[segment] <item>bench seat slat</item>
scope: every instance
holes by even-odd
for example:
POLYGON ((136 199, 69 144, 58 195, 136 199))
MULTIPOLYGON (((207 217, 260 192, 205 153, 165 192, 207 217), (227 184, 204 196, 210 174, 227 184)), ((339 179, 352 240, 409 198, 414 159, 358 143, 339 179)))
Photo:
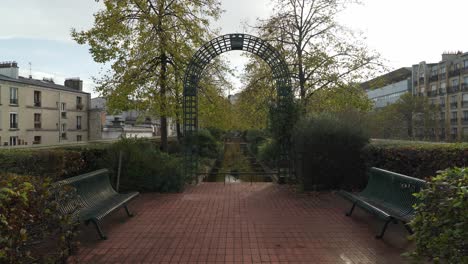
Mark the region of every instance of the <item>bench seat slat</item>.
POLYGON ((389 221, 393 221, 397 220, 406 224, 413 218, 415 213, 413 206, 417 201, 413 194, 420 191, 427 183, 423 180, 414 178, 404 175, 376 168, 371 168, 368 172, 368 183, 364 190, 359 193, 352 193, 344 191, 337 192, 339 195, 352 202, 353 206, 347 216, 351 215, 355 206, 360 207, 373 214, 387 221, 381 233, 377 238, 382 238, 389 221))
POLYGON ((102 169, 63 180, 55 183, 54 185, 58 187, 65 185, 69 185, 75 188, 77 192, 77 196, 75 200, 70 202, 70 204, 65 204, 61 205, 62 212, 70 213, 75 206, 73 205, 78 205, 80 209, 74 213, 74 217, 79 221, 87 223, 91 221, 95 224, 100 236, 104 239, 106 238, 100 227, 99 222, 103 218, 112 212, 122 207, 124 207, 128 215, 132 216, 127 207, 127 203, 140 194, 138 192, 134 192, 126 194, 120 194, 115 191, 110 183, 107 169, 102 169))

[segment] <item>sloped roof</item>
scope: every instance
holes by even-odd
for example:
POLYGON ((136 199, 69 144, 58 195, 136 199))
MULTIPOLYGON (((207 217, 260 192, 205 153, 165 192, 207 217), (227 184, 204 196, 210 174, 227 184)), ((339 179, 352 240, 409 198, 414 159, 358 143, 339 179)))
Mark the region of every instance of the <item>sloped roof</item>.
POLYGON ((404 80, 406 80, 412 76, 412 68, 408 67, 405 67, 401 68, 386 74, 380 76, 363 83, 361 83, 361 87, 366 90, 373 89, 381 88, 381 87, 404 80))
POLYGON ((81 91, 61 85, 56 84, 49 82, 41 80, 27 78, 19 76, 18 79, 13 78, 3 75, 0 74, 0 80, 5 81, 23 84, 36 86, 66 91, 85 94, 89 94, 89 93, 81 91))

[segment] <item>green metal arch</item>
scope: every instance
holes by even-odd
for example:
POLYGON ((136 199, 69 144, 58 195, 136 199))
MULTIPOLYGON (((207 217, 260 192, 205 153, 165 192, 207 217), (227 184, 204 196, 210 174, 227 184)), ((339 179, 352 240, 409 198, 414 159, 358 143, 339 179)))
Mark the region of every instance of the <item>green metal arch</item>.
MULTIPOLYGON (((190 62, 185 73, 183 94, 184 96, 183 104, 184 118, 184 124, 183 128, 184 136, 190 136, 196 134, 198 130, 198 103, 197 92, 199 82, 207 65, 216 57, 226 52, 237 50, 249 52, 258 56, 266 62, 271 68, 277 91, 277 107, 279 111, 290 111, 288 105, 292 103, 293 99, 291 76, 288 66, 281 54, 269 43, 257 37, 251 35, 235 33, 220 36, 208 42, 204 45, 195 53, 190 62)), ((185 171, 186 177, 190 177, 196 174, 197 166, 197 147, 193 145, 185 150, 185 171)), ((289 138, 286 138, 280 141, 281 149, 281 161, 289 160, 288 150, 289 138)), ((289 135, 288 131, 290 128, 284 127, 285 135, 289 135)), ((288 173, 287 168, 283 168, 280 173, 288 173)))

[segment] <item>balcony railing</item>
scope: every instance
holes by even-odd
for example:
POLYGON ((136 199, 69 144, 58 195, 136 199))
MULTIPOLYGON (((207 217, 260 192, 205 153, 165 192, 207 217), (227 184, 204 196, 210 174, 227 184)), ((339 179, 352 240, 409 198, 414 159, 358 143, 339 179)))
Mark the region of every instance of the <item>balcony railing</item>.
POLYGON ((41 107, 41 102, 39 101, 35 101, 34 104, 35 107, 41 107))
POLYGON ((439 80, 445 80, 446 78, 446 74, 445 73, 441 73, 439 76, 439 80))
POLYGON ((456 102, 452 103, 454 102, 450 103, 450 107, 453 109, 454 108, 458 108, 458 102, 456 102))
POLYGON ((62 139, 66 140, 67 138, 67 133, 61 133, 61 139, 62 139))
POLYGON ((468 118, 465 118, 465 116, 462 120, 462 124, 464 125, 468 125, 468 118))
POLYGON ((81 111, 82 109, 83 111, 84 105, 79 103, 76 105, 76 109, 81 111))
POLYGON ((449 77, 459 76, 461 71, 459 70, 461 69, 456 69, 449 72, 449 77))
POLYGON ((39 122, 35 122, 34 124, 34 128, 37 129, 41 129, 41 123, 39 122))
POLYGON ((468 84, 466 83, 462 83, 461 86, 461 91, 466 92, 468 92, 468 84))
POLYGON ((441 108, 445 108, 446 104, 444 103, 439 103, 439 107, 441 108))
POLYGON ((67 113, 65 112, 61 112, 61 118, 66 119, 67 119, 67 113))
POLYGON ((460 87, 459 85, 456 85, 448 87, 448 89, 447 89, 449 94, 454 93, 456 93, 460 91, 460 87))
POLYGON ((18 99, 16 98, 17 99, 13 98, 10 98, 10 104, 14 105, 18 105, 18 99))
POLYGON ((439 95, 445 95, 446 94, 446 90, 441 88, 439 88, 438 91, 439 91, 439 95))
POLYGON ((419 84, 424 84, 425 82, 425 81, 424 77, 420 77, 422 78, 419 78, 419 84))
POLYGON ((439 80, 438 75, 433 75, 431 76, 430 76, 429 80, 430 82, 434 82, 439 80))
POLYGON ((10 129, 18 129, 18 123, 16 122, 14 123, 10 123, 10 129))
POLYGON ((76 129, 79 130, 83 129, 82 128, 82 126, 81 125, 77 125, 76 129))
POLYGON ((468 73, 468 66, 465 66, 462 70, 463 73, 468 73))
POLYGON ((450 120, 451 124, 457 124, 458 122, 458 118, 451 118, 450 120))

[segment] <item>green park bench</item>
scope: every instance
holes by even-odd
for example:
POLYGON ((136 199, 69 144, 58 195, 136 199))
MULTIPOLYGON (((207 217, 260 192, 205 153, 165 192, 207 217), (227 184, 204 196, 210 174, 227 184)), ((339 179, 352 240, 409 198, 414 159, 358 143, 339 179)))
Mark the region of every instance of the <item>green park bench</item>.
POLYGON ((70 204, 60 204, 62 212, 69 212, 78 206, 78 210, 74 214, 78 221, 83 222, 87 225, 91 222, 96 228, 101 239, 105 239, 107 238, 103 232, 100 225, 101 220, 112 212, 120 208, 125 208, 126 212, 129 217, 133 216, 130 212, 127 206, 127 203, 140 194, 138 192, 134 192, 126 194, 119 194, 111 186, 107 169, 102 169, 66 179, 53 184, 57 187, 67 185, 76 188, 77 198, 70 202, 70 204))
POLYGON ((413 194, 419 191, 427 183, 423 180, 411 177, 377 168, 370 168, 368 172, 369 179, 366 188, 362 191, 358 193, 352 193, 341 190, 338 194, 351 201, 352 205, 351 210, 345 214, 350 217, 356 206, 357 206, 371 213, 384 220, 385 223, 380 233, 375 237, 379 239, 383 237, 389 223, 391 222, 395 223, 402 222, 407 230, 412 234, 412 229, 407 225, 411 221, 415 214, 413 206, 417 201, 413 194))

